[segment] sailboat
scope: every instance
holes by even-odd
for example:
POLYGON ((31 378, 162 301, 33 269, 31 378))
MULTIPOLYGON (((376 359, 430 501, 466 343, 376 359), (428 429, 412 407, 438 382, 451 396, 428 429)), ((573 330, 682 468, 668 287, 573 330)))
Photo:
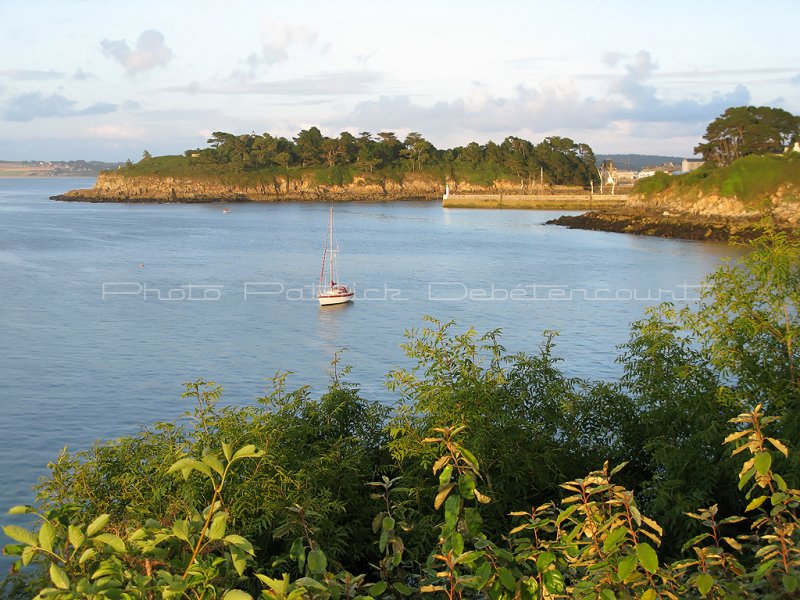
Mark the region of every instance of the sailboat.
POLYGON ((337 283, 338 277, 336 266, 336 255, 338 251, 338 247, 334 248, 333 217, 333 207, 331 206, 329 214, 329 220, 328 229, 323 252, 322 265, 320 276, 319 289, 317 297, 321 306, 326 306, 342 304, 352 301, 355 292, 350 290, 344 285, 337 283))

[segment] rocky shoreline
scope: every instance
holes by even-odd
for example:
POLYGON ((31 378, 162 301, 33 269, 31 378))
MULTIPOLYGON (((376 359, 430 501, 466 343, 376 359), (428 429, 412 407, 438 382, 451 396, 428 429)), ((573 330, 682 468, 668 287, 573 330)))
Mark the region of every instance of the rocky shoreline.
POLYGON ((592 211, 576 216, 564 216, 548 221, 547 224, 564 226, 571 229, 579 229, 692 240, 727 241, 733 238, 744 240, 754 239, 764 233, 764 229, 756 219, 715 219, 673 215, 668 216, 650 211, 642 210, 621 209, 605 211, 592 211))

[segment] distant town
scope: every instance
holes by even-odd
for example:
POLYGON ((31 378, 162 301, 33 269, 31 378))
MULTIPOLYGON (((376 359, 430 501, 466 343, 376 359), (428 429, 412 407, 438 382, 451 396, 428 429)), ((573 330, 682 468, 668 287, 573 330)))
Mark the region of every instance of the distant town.
POLYGON ((0 161, 0 178, 17 177, 89 177, 96 176, 101 170, 115 169, 125 163, 117 163, 94 161, 75 160, 73 161, 0 161))

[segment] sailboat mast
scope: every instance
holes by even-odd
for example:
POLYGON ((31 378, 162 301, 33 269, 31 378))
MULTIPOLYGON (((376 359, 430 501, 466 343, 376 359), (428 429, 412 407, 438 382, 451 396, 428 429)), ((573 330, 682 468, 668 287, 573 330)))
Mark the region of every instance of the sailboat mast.
POLYGON ((333 207, 331 205, 329 215, 329 233, 330 243, 329 266, 329 278, 330 282, 334 281, 334 275, 333 268, 334 270, 333 243, 333 207))
POLYGON ((320 292, 323 288, 325 275, 326 262, 328 251, 328 239, 330 235, 330 227, 326 233, 326 237, 325 241, 323 245, 323 255, 321 267, 320 278, 319 282, 320 292))

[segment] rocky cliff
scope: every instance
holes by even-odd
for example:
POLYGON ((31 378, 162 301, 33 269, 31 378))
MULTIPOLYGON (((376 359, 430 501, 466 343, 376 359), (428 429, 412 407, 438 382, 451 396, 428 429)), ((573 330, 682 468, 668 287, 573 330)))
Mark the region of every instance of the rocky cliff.
MULTIPOLYGON (((107 171, 100 174, 93 188, 74 190, 52 198, 67 201, 122 202, 217 202, 246 201, 272 202, 279 201, 360 201, 419 199, 440 201, 445 191, 443 179, 426 174, 407 173, 395 179, 376 175, 358 176, 350 183, 342 185, 321 185, 308 175, 289 177, 249 173, 216 177, 180 177, 124 174, 118 171, 107 171)), ((474 195, 479 194, 493 194, 514 195, 530 193, 519 181, 495 181, 491 186, 448 180, 449 189, 452 194, 474 195)), ((545 187, 544 193, 550 195, 583 192, 579 186, 545 187)))
POLYGON ((668 189, 660 193, 647 196, 635 194, 628 197, 625 207, 633 212, 645 211, 653 216, 660 215, 668 217, 682 217, 694 220, 740 222, 755 222, 765 218, 770 218, 776 223, 795 227, 800 221, 800 187, 790 184, 783 184, 757 202, 744 202, 736 196, 724 196, 718 193, 704 193, 698 189, 678 190, 668 189))
POLYGON ((186 178, 166 176, 128 176, 113 172, 103 172, 99 176, 93 188, 74 190, 53 198, 61 200, 108 202, 211 202, 250 201, 310 201, 327 200, 350 201, 383 199, 390 200, 417 198, 422 199, 439 199, 443 193, 443 186, 437 182, 421 179, 405 178, 402 183, 391 181, 368 182, 358 178, 351 184, 341 186, 316 184, 305 178, 289 179, 288 186, 285 178, 265 180, 256 180, 246 183, 230 178, 186 178))
MULTIPOLYGON (((243 178, 186 178, 166 176, 132 176, 114 172, 103 172, 99 176, 93 188, 70 191, 53 199, 64 200, 106 202, 198 202, 239 201, 361 201, 413 199, 440 200, 444 192, 444 181, 429 177, 407 174, 399 180, 376 177, 370 178, 356 177, 352 183, 341 185, 325 185, 314 182, 307 177, 289 179, 288 183, 285 177, 260 179, 253 177, 249 183, 242 183, 243 178)), ((462 193, 520 193, 519 183, 497 182, 492 186, 481 186, 450 182, 450 189, 462 193)))

